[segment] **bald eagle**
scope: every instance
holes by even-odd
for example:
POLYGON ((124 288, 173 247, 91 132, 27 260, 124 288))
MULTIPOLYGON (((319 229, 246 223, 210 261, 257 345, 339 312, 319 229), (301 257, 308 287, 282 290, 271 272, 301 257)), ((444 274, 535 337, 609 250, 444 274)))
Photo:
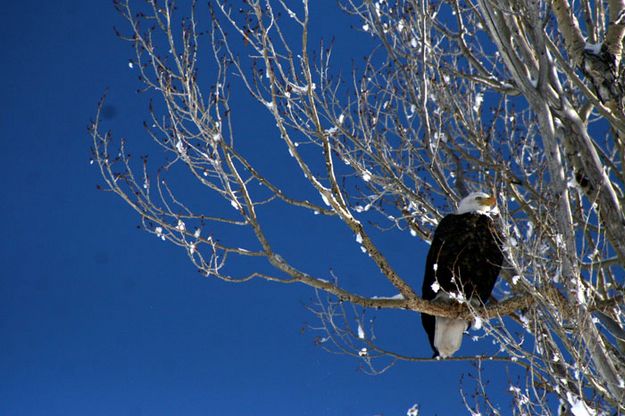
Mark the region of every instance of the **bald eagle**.
MULTIPOLYGON (((503 256, 500 246, 501 237, 490 214, 494 213, 496 206, 496 199, 482 192, 474 192, 461 200, 456 212, 444 217, 437 226, 427 258, 422 290, 422 299, 452 302, 456 299, 464 298, 476 306, 486 303, 492 291, 501 268, 503 256)), ((451 357, 460 347, 464 330, 468 329, 469 322, 461 319, 438 317, 422 313, 421 318, 435 357, 439 356, 443 358, 451 357)))

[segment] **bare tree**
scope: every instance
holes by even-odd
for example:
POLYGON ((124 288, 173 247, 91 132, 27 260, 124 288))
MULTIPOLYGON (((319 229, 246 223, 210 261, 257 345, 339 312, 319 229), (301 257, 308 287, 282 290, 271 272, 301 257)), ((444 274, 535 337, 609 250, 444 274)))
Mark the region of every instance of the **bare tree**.
MULTIPOLYGON (((146 89, 162 99, 150 105, 151 119, 145 129, 170 158, 155 172, 144 157, 140 165, 130 159, 124 144, 101 132, 99 115, 92 126, 93 152, 108 190, 115 192, 140 214, 145 230, 182 248, 203 274, 236 283, 256 278, 285 283, 301 283, 316 289, 317 300, 310 308, 319 318, 322 346, 359 357, 371 372, 383 371, 396 360, 425 361, 384 349, 362 317, 367 309, 393 309, 475 319, 500 348, 494 356, 459 359, 507 361, 526 375, 509 383, 514 414, 612 414, 625 412, 625 316, 623 308, 625 252, 624 175, 625 153, 625 65, 621 65, 625 33, 625 0, 447 0, 343 0, 340 6, 376 45, 364 65, 345 82, 332 66, 331 47, 323 44, 315 56, 311 53, 309 8, 317 5, 283 0, 211 1, 208 11, 199 13, 194 1, 182 17, 171 2, 151 0, 132 7, 126 0, 118 0, 115 5, 128 22, 130 34, 119 34, 133 44, 137 56, 133 62, 146 89), (440 218, 467 192, 488 189, 498 197, 506 260, 496 297, 487 307, 473 308, 464 301, 452 306, 425 302, 389 262, 383 248, 373 243, 371 219, 389 232, 410 232, 427 242, 440 218), (277 210, 290 206, 334 219, 350 229, 357 243, 399 294, 388 298, 372 297, 350 290, 339 276, 317 276, 299 268, 275 250, 259 211, 268 205, 277 210), (286 190, 289 181, 270 178, 252 163, 234 133, 233 113, 243 110, 230 107, 230 81, 242 84, 276 125, 272 146, 286 146, 315 197, 301 198, 286 190), (191 208, 181 199, 166 174, 175 165, 183 166, 212 199, 205 211, 191 208), (266 261, 243 275, 232 274, 230 265, 243 258, 266 261), (247 248, 227 237, 236 229, 252 234, 257 244, 247 248), (231 210, 220 209, 219 200, 231 205, 231 210), (213 63, 201 63, 211 51, 213 63)), ((471 413, 506 414, 488 399, 488 391, 477 377, 478 394, 464 400, 471 413)))

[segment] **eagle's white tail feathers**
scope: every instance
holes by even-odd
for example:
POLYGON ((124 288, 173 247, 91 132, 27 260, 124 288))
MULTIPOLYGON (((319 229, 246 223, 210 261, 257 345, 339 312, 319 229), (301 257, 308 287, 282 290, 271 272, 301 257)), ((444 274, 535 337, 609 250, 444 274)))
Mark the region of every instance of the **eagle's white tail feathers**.
MULTIPOLYGON (((442 358, 451 357, 461 346, 463 334, 468 328, 469 322, 463 319, 449 318, 436 316, 434 345, 442 358)), ((436 295, 434 300, 446 303, 451 303, 453 298, 447 293, 442 291, 436 295)), ((474 308, 480 305, 479 300, 472 298, 469 302, 474 308)))
POLYGON ((462 319, 450 318, 436 316, 435 330, 434 345, 438 351, 439 355, 443 358, 451 357, 461 346, 463 334, 467 327, 467 321, 462 319))

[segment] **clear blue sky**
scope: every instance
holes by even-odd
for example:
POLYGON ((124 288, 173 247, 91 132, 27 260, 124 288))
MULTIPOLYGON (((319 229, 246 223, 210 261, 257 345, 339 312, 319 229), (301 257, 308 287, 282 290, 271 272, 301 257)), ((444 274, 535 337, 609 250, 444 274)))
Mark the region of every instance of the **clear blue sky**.
MULTIPOLYGON (((305 308, 314 293, 302 286, 283 286, 257 281, 241 286, 201 278, 182 252, 135 228, 139 218, 115 196, 95 190, 101 181, 94 166, 90 166, 90 141, 86 127, 106 86, 115 113, 108 125, 116 134, 130 138, 144 136, 141 124, 146 115, 146 102, 135 93, 137 74, 127 67, 132 48, 114 36, 112 26, 124 27, 109 1, 25 1, 6 2, 1 9, 0 41, 2 46, 0 132, 0 176, 2 183, 0 202, 3 224, 0 257, 0 415, 402 415, 414 403, 420 403, 423 414, 455 415, 462 406, 458 391, 460 374, 472 370, 467 363, 400 364, 376 378, 361 373, 355 359, 329 354, 314 345, 314 333, 299 330, 315 320, 305 308)), ((305 249, 295 261, 307 267, 327 272, 332 267, 347 269, 356 280, 374 270, 348 233, 320 224, 306 244, 313 246, 330 231, 346 241, 325 254, 307 255, 305 249)), ((409 236, 377 236, 401 273, 419 289, 426 246, 409 236)), ((431 355, 417 315, 397 312, 382 320, 391 344, 417 357, 431 355)), ((337 58, 348 75, 350 59, 345 57, 366 42, 364 35, 351 32, 348 16, 326 19, 323 31, 337 35, 337 58)), ((248 128, 276 139, 261 109, 247 113, 248 128)), ((287 228, 274 223, 277 237, 285 246, 299 244, 287 228)), ((312 7, 334 7, 334 1, 312 2, 312 7)), ((465 338, 466 353, 480 350, 465 338)))

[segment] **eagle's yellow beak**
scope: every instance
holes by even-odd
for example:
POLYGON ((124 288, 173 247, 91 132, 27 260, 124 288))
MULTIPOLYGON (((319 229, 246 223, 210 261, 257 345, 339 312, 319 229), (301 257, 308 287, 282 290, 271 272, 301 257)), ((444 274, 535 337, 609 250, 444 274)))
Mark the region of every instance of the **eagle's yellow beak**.
POLYGON ((496 197, 494 196, 490 196, 492 197, 482 199, 480 202, 481 205, 492 207, 496 205, 496 197))

